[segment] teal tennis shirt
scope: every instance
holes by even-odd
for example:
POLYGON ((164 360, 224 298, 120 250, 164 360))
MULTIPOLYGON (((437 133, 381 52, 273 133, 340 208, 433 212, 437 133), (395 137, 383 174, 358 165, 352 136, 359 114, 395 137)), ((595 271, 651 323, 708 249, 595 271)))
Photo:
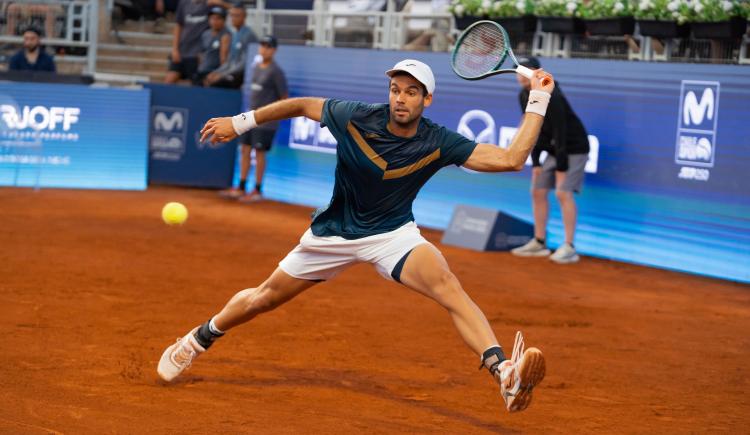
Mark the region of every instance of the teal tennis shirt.
POLYGON ((328 128, 337 141, 337 161, 333 194, 329 205, 314 212, 311 230, 315 236, 338 236, 348 239, 356 239, 392 231, 413 220, 412 204, 422 186, 441 168, 452 164, 461 166, 467 161, 477 144, 463 136, 422 117, 414 137, 406 138, 392 135, 387 128, 389 117, 389 104, 367 104, 359 102, 329 99, 324 102, 321 125, 328 128))

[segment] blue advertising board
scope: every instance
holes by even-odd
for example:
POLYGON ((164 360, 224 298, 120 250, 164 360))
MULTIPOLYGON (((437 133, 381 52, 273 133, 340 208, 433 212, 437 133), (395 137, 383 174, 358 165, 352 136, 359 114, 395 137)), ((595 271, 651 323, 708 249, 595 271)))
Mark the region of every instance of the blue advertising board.
MULTIPOLYGON (((746 134, 750 114, 750 87, 746 85, 750 67, 723 65, 697 65, 568 59, 542 59, 542 66, 552 72, 587 129, 592 143, 585 187, 578 197, 579 219, 576 246, 584 254, 746 282, 750 282, 750 135, 746 134)), ((323 96, 376 103, 387 101, 387 79, 383 72, 407 56, 430 63, 435 73, 437 85, 433 105, 424 111, 428 118, 478 141, 508 145, 521 118, 516 79, 511 76, 500 76, 476 82, 462 81, 451 72, 448 53, 423 53, 280 46, 276 59, 288 76, 291 96, 323 96)), ((264 193, 274 199, 314 206, 326 205, 332 191, 335 141, 318 123, 302 119, 283 124, 277 136, 277 145, 269 159, 264 193)), ((440 229, 448 227, 454 206, 461 204, 498 210, 531 223, 532 215, 529 188, 530 170, 505 174, 481 174, 454 167, 441 170, 424 188, 413 205, 417 224, 440 229)), ((564 240, 560 211, 552 197, 548 239, 553 247, 564 240)))
POLYGON ((233 90, 153 84, 147 86, 151 91, 150 134, 149 151, 150 158, 149 171, 149 181, 153 183, 205 187, 227 187, 231 184, 234 164, 236 146, 234 142, 223 144, 212 144, 208 141, 201 142, 199 132, 207 120, 213 117, 233 115, 240 111, 241 95, 239 91, 233 90))
POLYGON ((77 85, 24 83, 0 83, 0 185, 44 187, 120 189, 142 190, 146 188, 149 96, 149 90, 104 89, 77 85))

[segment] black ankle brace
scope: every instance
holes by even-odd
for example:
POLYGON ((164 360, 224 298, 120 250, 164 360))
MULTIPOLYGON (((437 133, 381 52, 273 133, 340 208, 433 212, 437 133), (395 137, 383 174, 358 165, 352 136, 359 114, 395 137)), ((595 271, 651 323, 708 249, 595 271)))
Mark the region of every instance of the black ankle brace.
POLYGON ((502 361, 507 360, 501 347, 499 346, 494 346, 486 350, 483 354, 482 358, 482 362, 479 368, 480 370, 483 368, 487 368, 490 374, 494 374, 498 367, 502 361))
POLYGON ((210 324, 210 320, 200 326, 194 335, 197 341, 204 349, 208 349, 213 343, 217 339, 225 334, 218 335, 211 331, 209 324, 210 324))

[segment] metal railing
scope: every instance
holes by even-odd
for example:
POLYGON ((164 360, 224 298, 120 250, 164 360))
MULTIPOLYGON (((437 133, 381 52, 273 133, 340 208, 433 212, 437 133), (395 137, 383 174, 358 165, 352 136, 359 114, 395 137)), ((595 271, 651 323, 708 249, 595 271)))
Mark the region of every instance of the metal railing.
MULTIPOLYGON (((345 9, 336 10, 334 5, 344 3, 316 0, 312 10, 287 10, 265 9, 265 0, 258 0, 255 8, 248 9, 248 21, 259 33, 276 35, 285 43, 332 47, 351 47, 385 49, 414 49, 408 42, 419 34, 419 30, 428 31, 424 26, 412 26, 413 22, 428 22, 432 33, 445 37, 449 44, 429 44, 421 49, 448 51, 451 43, 460 32, 456 30, 454 17, 447 13, 424 13, 396 12, 393 8, 393 0, 389 0, 388 11, 351 12, 345 9)), ((568 57, 655 61, 750 64, 750 37, 746 34, 741 40, 715 41, 688 38, 662 41, 640 35, 637 28, 633 36, 609 36, 567 35, 543 32, 539 27, 535 33, 519 35, 513 38, 514 51, 548 57, 568 57)))
POLYGON ((329 47, 342 46, 383 49, 402 49, 410 35, 410 22, 444 22, 445 33, 449 33, 449 29, 454 27, 452 14, 443 13, 410 13, 393 11, 393 0, 389 1, 389 11, 372 11, 358 12, 328 9, 328 5, 322 1, 316 1, 312 10, 296 10, 266 9, 264 0, 258 0, 257 7, 248 9, 248 21, 259 34, 274 34, 284 42, 289 43, 329 47))
POLYGON ((22 44, 24 38, 19 33, 25 26, 34 25, 43 31, 42 44, 48 47, 60 47, 81 48, 85 50, 85 55, 71 55, 64 58, 69 61, 85 63, 87 73, 95 73, 98 31, 99 0, 30 0, 22 2, 2 0, 0 4, 0 10, 4 14, 0 19, 0 43, 22 44))

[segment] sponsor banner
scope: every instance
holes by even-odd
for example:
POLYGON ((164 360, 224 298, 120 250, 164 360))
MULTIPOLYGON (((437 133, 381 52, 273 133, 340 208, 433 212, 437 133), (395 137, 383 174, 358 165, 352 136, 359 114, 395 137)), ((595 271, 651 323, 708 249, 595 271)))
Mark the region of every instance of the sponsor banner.
POLYGON ((106 89, 75 85, 12 83, 0 83, 0 185, 46 187, 123 189, 145 189, 147 164, 147 135, 149 94, 147 90, 106 89))
POLYGON ((212 144, 208 141, 200 142, 200 130, 209 118, 234 115, 240 111, 241 99, 239 91, 219 89, 150 84, 146 86, 151 90, 152 104, 150 113, 149 166, 149 181, 153 183, 220 188, 230 186, 233 173, 236 145, 236 141, 224 144, 212 144))
POLYGON ((676 147, 675 154, 675 163, 681 166, 678 178, 692 180, 708 182, 710 174, 709 168, 714 168, 717 145, 717 133, 719 117, 719 105, 720 83, 715 81, 701 81, 683 80, 681 84, 676 147))

